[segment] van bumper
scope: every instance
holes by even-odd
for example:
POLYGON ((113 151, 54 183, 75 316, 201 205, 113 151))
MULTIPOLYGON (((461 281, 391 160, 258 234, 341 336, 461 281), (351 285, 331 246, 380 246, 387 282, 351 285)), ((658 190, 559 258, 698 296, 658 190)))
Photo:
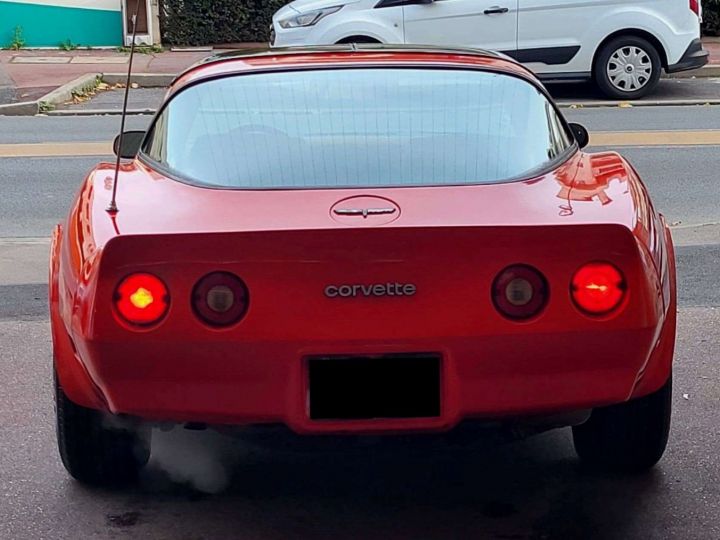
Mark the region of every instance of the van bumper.
POLYGON ((709 52, 703 48, 701 39, 697 38, 692 41, 681 58, 680 61, 667 67, 667 73, 673 73, 700 68, 708 63, 709 59, 709 52))

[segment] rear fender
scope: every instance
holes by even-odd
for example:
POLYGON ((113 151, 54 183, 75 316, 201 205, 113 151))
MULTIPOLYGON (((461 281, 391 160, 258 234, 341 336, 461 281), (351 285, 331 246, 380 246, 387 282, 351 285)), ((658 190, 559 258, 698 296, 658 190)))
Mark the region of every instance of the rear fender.
POLYGON ((76 404, 84 407, 103 410, 107 410, 107 405, 77 355, 77 351, 62 317, 60 288, 62 282, 60 278, 61 268, 60 262, 61 258, 63 231, 61 226, 57 225, 52 234, 49 270, 49 304, 54 366, 60 386, 69 399, 76 404))
POLYGON ((677 302, 676 269, 674 248, 671 233, 664 220, 661 218, 665 233, 665 242, 667 254, 666 269, 664 277, 663 290, 667 290, 668 299, 664 322, 661 333, 645 369, 641 372, 632 395, 633 399, 645 396, 657 391, 667 382, 671 375, 675 349, 677 318, 677 302))

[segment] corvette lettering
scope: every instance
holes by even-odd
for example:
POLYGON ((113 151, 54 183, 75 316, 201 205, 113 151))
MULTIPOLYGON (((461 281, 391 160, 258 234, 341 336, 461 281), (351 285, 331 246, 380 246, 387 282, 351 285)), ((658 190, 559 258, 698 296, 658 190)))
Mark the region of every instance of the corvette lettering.
POLYGON ((326 287, 324 293, 329 298, 345 298, 368 297, 407 296, 414 296, 418 290, 415 284, 403 284, 395 282, 389 282, 382 284, 360 284, 330 285, 326 287))

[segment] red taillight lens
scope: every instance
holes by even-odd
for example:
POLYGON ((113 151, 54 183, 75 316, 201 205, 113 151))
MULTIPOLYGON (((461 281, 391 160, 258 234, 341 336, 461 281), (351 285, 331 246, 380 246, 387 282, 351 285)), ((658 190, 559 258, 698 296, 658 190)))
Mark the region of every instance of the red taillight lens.
POLYGON ((549 295, 549 291, 546 279, 539 271, 532 267, 524 265, 516 265, 507 268, 498 275, 494 282, 492 291, 493 299, 496 308, 502 315, 515 320, 526 320, 538 315, 546 305, 549 295))
POLYGON ((588 314, 597 316, 606 315, 619 307, 625 296, 627 288, 623 275, 616 267, 608 263, 597 262, 588 264, 579 269, 573 277, 571 288, 572 297, 578 308, 588 314))
POLYGON ((151 325, 161 320, 167 312, 170 300, 168 290, 164 283, 154 275, 145 273, 135 273, 122 280, 116 289, 114 299, 117 312, 129 323, 142 326, 151 325))
POLYGON ((697 15, 699 16, 700 14, 700 4, 699 0, 689 0, 689 6, 692 11, 697 15))
POLYGON ((233 274, 222 272, 216 272, 203 277, 196 285, 193 291, 192 303, 196 313, 206 323, 213 326, 228 326, 236 323, 246 314, 249 304, 249 296, 247 288, 242 280, 233 274))

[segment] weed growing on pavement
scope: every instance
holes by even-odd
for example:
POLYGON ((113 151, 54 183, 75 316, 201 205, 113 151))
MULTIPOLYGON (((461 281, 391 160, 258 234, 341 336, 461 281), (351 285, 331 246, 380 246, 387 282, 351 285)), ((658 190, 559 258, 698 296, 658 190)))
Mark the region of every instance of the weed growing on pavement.
MULTIPOLYGON (((135 47, 135 52, 141 54, 155 54, 164 52, 164 48, 160 45, 141 45, 135 47)), ((128 54, 130 53, 130 47, 118 47, 117 52, 128 54)))
POLYGON ((66 51, 70 51, 77 50, 79 46, 79 45, 73 43, 70 39, 66 39, 59 44, 59 48, 62 50, 66 51))
POLYGON ((76 89, 72 91, 72 99, 71 103, 78 104, 87 101, 96 95, 99 86, 102 85, 106 86, 102 81, 101 77, 96 77, 92 82, 83 87, 76 89))
POLYGON ((52 103, 45 101, 41 101, 39 104, 39 113, 43 114, 49 112, 53 111, 55 109, 55 105, 52 103))
POLYGON ((20 26, 15 26, 14 32, 12 40, 7 48, 11 50, 20 50, 25 46, 26 42, 23 36, 23 28, 20 26))

